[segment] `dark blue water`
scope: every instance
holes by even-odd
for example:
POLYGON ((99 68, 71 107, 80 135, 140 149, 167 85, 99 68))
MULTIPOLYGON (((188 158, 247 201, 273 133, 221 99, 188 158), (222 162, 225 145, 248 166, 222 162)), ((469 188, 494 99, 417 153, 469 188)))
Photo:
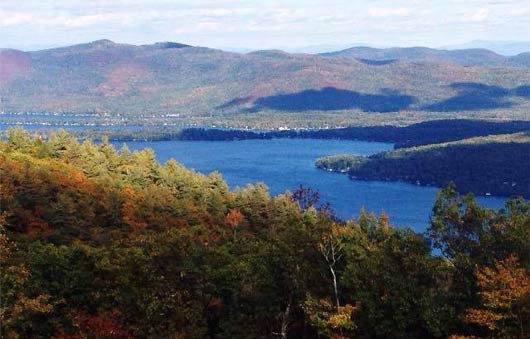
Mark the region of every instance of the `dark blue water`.
MULTIPOLYGON (((432 187, 422 187, 398 182, 358 181, 350 180, 346 175, 319 170, 315 168, 314 163, 317 158, 325 155, 347 153, 361 155, 367 155, 393 148, 392 144, 371 142, 336 140, 292 139, 275 139, 269 140, 223 141, 171 141, 149 142, 127 142, 130 149, 153 148, 160 162, 173 158, 187 166, 204 173, 219 171, 231 187, 242 186, 248 183, 264 182, 273 194, 295 189, 300 184, 314 188, 320 192, 321 200, 329 202, 339 217, 344 218, 356 217, 361 208, 378 213, 385 210, 394 225, 409 226, 418 231, 425 231, 437 189, 432 187)), ((497 197, 477 197, 481 203, 490 207, 501 207, 506 199, 497 197)))

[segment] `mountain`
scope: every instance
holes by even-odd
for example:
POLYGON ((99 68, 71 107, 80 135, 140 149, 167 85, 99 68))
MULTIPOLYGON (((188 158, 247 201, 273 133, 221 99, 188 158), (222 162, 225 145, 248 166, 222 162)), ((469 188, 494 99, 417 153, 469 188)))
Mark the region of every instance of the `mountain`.
POLYGON ((93 113, 100 117, 119 116, 126 120, 171 115, 186 119, 193 117, 224 117, 228 119, 236 114, 249 115, 260 112, 266 114, 283 113, 282 119, 288 121, 286 114, 320 112, 326 116, 340 116, 352 119, 352 112, 372 114, 405 111, 418 111, 434 117, 430 112, 476 112, 491 111, 495 114, 472 113, 481 116, 508 118, 513 114, 523 114, 530 106, 530 101, 525 89, 530 85, 530 68, 522 65, 527 64, 528 56, 520 55, 514 61, 489 51, 478 50, 446 52, 424 48, 379 50, 371 48, 357 48, 326 55, 292 54, 277 50, 259 51, 243 54, 170 42, 139 46, 115 43, 108 40, 98 40, 90 43, 31 52, 6 49, 0 50, 0 88, 1 110, 7 112, 93 113), (450 57, 451 62, 444 61, 443 55, 450 57))
POLYGON ((341 56, 369 61, 391 62, 395 60, 405 60, 419 62, 425 62, 444 63, 465 66, 528 66, 524 61, 520 61, 518 56, 508 57, 498 54, 490 50, 478 48, 468 49, 443 50, 424 47, 391 48, 383 49, 368 47, 354 47, 349 49, 323 54, 330 56, 341 56))
POLYGON ((466 43, 457 45, 453 45, 441 47, 441 49, 465 49, 476 48, 487 49, 506 56, 512 56, 527 52, 530 52, 530 41, 492 41, 477 40, 466 43))
POLYGON ((292 53, 298 53, 319 54, 328 53, 349 48, 353 46, 361 46, 380 47, 379 45, 375 45, 364 43, 337 44, 333 44, 329 43, 330 44, 322 43, 324 44, 319 44, 303 46, 289 46, 281 47, 282 50, 292 53))
POLYGON ((527 66, 525 67, 530 67, 530 52, 525 52, 527 53, 522 53, 515 56, 511 58, 513 61, 520 65, 527 66))

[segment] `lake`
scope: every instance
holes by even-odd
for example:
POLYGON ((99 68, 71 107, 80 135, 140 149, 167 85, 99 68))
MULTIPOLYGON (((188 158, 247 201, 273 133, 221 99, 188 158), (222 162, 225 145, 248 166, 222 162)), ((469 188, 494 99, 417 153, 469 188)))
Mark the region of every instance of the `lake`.
MULTIPOLYGON (((277 194, 288 190, 292 191, 300 185, 311 187, 319 191, 322 202, 329 202, 337 215, 342 218, 356 218, 361 208, 378 213, 384 210, 389 216, 391 223, 401 226, 409 226, 417 231, 424 231, 427 226, 431 209, 438 188, 424 187, 398 182, 362 181, 352 180, 343 174, 323 171, 315 168, 314 163, 317 158, 325 155, 346 153, 361 155, 367 155, 390 149, 394 145, 385 143, 339 140, 297 139, 274 139, 268 140, 222 141, 169 141, 147 142, 127 142, 129 149, 153 148, 160 162, 173 158, 187 166, 203 173, 219 171, 232 188, 250 183, 263 182, 268 186, 271 194, 277 194)), ((477 197, 478 201, 486 206, 498 208, 504 204, 504 197, 477 197)))

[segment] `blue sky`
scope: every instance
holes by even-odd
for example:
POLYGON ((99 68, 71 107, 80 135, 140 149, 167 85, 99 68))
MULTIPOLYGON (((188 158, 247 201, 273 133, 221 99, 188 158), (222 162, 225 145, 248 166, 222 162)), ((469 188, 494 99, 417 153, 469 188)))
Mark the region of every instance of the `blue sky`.
POLYGON ((159 41, 173 41, 218 48, 267 49, 321 45, 346 46, 362 43, 378 46, 407 46, 420 45, 433 47, 463 43, 473 40, 530 40, 530 0, 378 0, 366 1, 344 0, 293 0, 271 1, 197 0, 180 1, 156 0, 117 0, 113 1, 95 0, 0 0, 0 47, 8 47, 28 50, 73 44, 105 38, 118 42, 141 44, 159 41))

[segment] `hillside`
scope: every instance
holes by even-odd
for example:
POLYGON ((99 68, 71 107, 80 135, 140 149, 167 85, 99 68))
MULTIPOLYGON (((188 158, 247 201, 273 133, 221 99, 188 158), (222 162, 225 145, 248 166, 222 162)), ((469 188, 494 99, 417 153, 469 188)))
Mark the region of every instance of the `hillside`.
POLYGON ((124 147, 118 151, 109 143, 81 142, 61 131, 44 141, 22 130, 11 130, 7 140, 0 140, 0 308, 2 338, 191 338, 273 338, 283 331, 282 338, 445 338, 452 334, 481 335, 488 323, 481 318, 461 321, 471 311, 488 313, 490 301, 482 299, 483 291, 504 296, 507 284, 520 294, 512 294, 514 322, 497 321, 493 337, 525 338, 529 330, 526 321, 529 254, 528 250, 530 205, 520 199, 507 201, 505 208, 497 211, 481 207, 471 197, 459 197, 450 187, 441 191, 434 205, 431 225, 425 235, 391 226, 384 212, 379 217, 362 211, 358 220, 341 221, 330 215, 329 208, 318 203, 318 193, 307 188, 271 197, 262 183, 231 191, 218 172, 203 176, 172 160, 160 165, 151 150, 131 151, 124 147), (474 278, 483 272, 492 283, 485 286, 474 278), (431 245, 446 256, 433 255, 431 245))
MULTIPOLYGON (((370 62, 338 56, 291 54, 279 51, 260 51, 242 54, 172 43, 136 46, 101 40, 85 44, 32 52, 0 49, 0 88, 1 110, 7 112, 91 113, 93 120, 101 122, 113 118, 113 123, 132 121, 145 123, 154 120, 167 123, 198 121, 211 125, 213 121, 241 121, 274 115, 279 123, 297 119, 295 124, 303 124, 304 117, 319 114, 321 121, 337 125, 346 119, 350 124, 367 116, 373 116, 375 120, 390 123, 398 117, 414 121, 439 118, 438 112, 449 112, 449 116, 512 119, 522 115, 530 106, 530 99, 523 93, 530 82, 530 68, 511 63, 484 61, 497 58, 489 53, 462 52, 462 58, 471 62, 473 67, 445 63, 435 58, 421 61, 412 61, 405 58, 392 62, 370 62)), ((254 126, 260 123, 250 121, 254 126)))
POLYGON ((316 166, 321 169, 344 172, 348 173, 351 178, 366 180, 380 180, 403 181, 420 185, 427 185, 444 186, 451 182, 455 183, 457 191, 465 193, 470 192, 481 195, 488 194, 506 196, 518 195, 526 198, 530 198, 530 134, 525 133, 472 138, 453 142, 406 148, 380 153, 367 157, 348 155, 336 155, 317 159, 316 166))

